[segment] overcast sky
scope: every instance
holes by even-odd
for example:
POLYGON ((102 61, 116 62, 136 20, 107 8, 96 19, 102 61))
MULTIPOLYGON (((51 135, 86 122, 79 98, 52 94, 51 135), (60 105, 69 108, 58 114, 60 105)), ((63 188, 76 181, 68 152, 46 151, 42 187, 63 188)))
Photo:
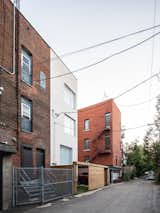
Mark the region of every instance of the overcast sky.
MULTIPOLYGON (((21 0, 21 11, 49 44, 60 55, 75 50, 115 38, 122 35, 152 26, 154 22, 154 0, 21 0)), ((98 102, 103 100, 104 92, 107 94, 108 98, 114 97, 123 91, 133 86, 151 75, 152 51, 153 39, 136 48, 89 69, 80 72, 75 74, 78 80, 78 108, 84 107, 98 102)), ((160 82, 156 78, 150 82, 139 87, 133 91, 116 100, 116 102, 122 113, 122 124, 127 128, 143 125, 153 122, 155 107, 155 97, 159 94, 160 88, 160 82), (152 98, 152 100, 141 105, 135 106, 126 106, 147 101, 152 98), (151 89, 149 93, 149 86, 151 89)), ((150 31, 113 43, 78 54, 68 57, 62 58, 71 71, 99 60, 115 52, 139 42, 153 34, 153 31, 150 31)), ((157 73, 160 69, 160 35, 154 40, 155 44, 153 62, 153 68, 152 73, 157 73)), ((126 141, 130 141, 138 137, 142 138, 146 128, 131 130, 126 131, 126 141)), ((156 24, 160 24, 160 0, 157 0, 156 17, 156 24)))

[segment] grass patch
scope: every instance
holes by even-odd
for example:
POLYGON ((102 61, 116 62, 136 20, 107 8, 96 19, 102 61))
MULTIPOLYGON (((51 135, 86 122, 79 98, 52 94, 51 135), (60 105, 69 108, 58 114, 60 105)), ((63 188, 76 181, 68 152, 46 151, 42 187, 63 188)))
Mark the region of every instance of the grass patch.
POLYGON ((78 185, 77 189, 77 193, 75 194, 78 194, 83 193, 88 191, 88 186, 82 185, 78 185))

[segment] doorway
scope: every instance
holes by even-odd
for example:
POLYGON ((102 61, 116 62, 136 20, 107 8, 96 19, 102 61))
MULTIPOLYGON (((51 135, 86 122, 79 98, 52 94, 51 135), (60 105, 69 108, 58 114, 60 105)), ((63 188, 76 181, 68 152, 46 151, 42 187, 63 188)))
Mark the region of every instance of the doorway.
POLYGON ((45 167, 45 151, 42 149, 37 149, 36 152, 36 166, 39 167, 45 167))

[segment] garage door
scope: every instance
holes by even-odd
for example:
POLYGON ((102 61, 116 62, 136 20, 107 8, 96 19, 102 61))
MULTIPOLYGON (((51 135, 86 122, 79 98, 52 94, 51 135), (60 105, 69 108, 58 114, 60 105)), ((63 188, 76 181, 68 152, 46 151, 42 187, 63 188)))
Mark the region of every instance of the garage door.
POLYGON ((72 148, 66 146, 60 145, 60 164, 63 165, 68 164, 72 164, 72 148))

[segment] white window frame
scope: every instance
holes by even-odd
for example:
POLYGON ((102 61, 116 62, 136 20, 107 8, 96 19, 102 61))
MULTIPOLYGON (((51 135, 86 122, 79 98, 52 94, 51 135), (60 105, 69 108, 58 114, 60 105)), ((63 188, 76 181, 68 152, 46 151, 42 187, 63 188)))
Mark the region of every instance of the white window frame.
POLYGON ((85 151, 89 151, 90 149, 90 139, 84 139, 84 149, 85 151), (87 149, 86 146, 86 142, 87 144, 87 149))
POLYGON ((84 129, 85 131, 89 131, 90 129, 90 120, 89 119, 85 119, 84 122, 84 129))
POLYGON ((31 82, 26 82, 23 78, 22 81, 24 81, 26 83, 31 85, 32 83, 32 58, 27 52, 27 50, 26 52, 23 48, 22 50, 21 57, 21 76, 23 72, 24 73, 28 74, 31 78, 31 82), (24 63, 26 67, 27 65, 28 71, 27 73, 27 71, 23 69, 24 63), (28 62, 27 64, 24 60, 24 57, 28 62))
POLYGON ((65 114, 64 115, 64 133, 69 135, 74 136, 76 135, 76 121, 72 118, 65 114))
POLYGON ((46 74, 42 71, 40 71, 40 86, 44 91, 46 88, 46 74))
POLYGON ((111 113, 109 112, 105 114, 105 126, 106 128, 110 128, 111 124, 111 113), (108 120, 108 118, 109 118, 109 119, 108 120))
POLYGON ((76 95, 70 87, 65 83, 64 86, 64 99, 65 103, 73 109, 77 108, 76 107, 76 95))
POLYGON ((24 117, 29 118, 27 119, 31 120, 31 107, 28 105, 24 103, 21 103, 21 116, 24 117), (28 111, 27 112, 27 110, 28 110, 28 111))

